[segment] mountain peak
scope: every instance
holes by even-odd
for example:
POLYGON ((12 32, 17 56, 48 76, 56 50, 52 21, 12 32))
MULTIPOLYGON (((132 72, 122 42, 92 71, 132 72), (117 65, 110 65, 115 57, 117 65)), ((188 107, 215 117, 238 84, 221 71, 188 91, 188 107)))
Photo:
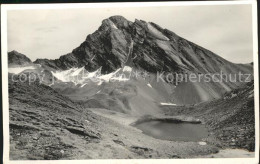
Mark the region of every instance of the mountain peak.
POLYGON ((93 71, 101 67, 102 67, 102 73, 110 73, 130 63, 134 68, 144 70, 153 73, 160 71, 171 72, 181 72, 208 73, 220 72, 222 70, 228 73, 232 70, 230 67, 238 67, 215 54, 177 35, 173 32, 160 26, 153 22, 148 22, 136 19, 132 22, 119 15, 115 15, 103 20, 101 26, 93 33, 87 36, 86 40, 78 47, 68 54, 60 57, 60 59, 40 61, 52 68, 64 70, 74 67, 84 67, 89 71, 93 71))
POLYGON ((109 29, 124 29, 122 28, 126 29, 130 27, 128 26, 133 23, 129 21, 125 18, 123 16, 115 15, 103 20, 102 23, 102 24, 99 28, 99 30, 101 30, 105 31, 109 29))
POLYGON ((15 50, 14 50, 10 52, 8 52, 8 64, 11 65, 26 65, 32 63, 32 61, 25 55, 20 53, 15 50))
POLYGON ((22 55, 24 55, 15 50, 13 50, 9 52, 8 54, 8 56, 10 52, 10 54, 15 54, 20 55, 18 54, 22 55))
POLYGON ((122 16, 118 15, 115 15, 108 18, 109 19, 116 22, 120 22, 121 20, 121 22, 125 21, 129 21, 127 19, 122 16))

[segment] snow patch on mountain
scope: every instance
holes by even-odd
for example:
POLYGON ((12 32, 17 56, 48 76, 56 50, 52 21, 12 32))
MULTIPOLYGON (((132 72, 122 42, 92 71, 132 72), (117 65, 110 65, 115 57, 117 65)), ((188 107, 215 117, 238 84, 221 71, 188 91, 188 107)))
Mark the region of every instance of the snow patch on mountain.
POLYGON ((85 83, 80 86, 81 88, 85 86, 87 83, 85 83))
POLYGON ((100 81, 96 84, 99 85, 100 85, 104 82, 100 81))
POLYGON ((26 70, 37 69, 33 66, 27 66, 25 67, 14 67, 8 68, 8 71, 9 73, 18 74, 26 70))
POLYGON ((117 74, 117 73, 122 69, 120 68, 115 71, 108 74, 102 75, 98 78, 105 81, 105 82, 109 82, 109 80, 117 74))
POLYGON ((78 78, 77 77, 81 72, 85 70, 84 67, 82 68, 72 68, 68 70, 62 71, 57 71, 55 72, 51 71, 52 75, 58 79, 59 80, 63 82, 72 82, 77 84, 80 83, 78 78))
POLYGON ((118 29, 116 25, 109 19, 108 18, 110 26, 115 29, 118 29))
POLYGON ((116 81, 117 81, 121 82, 131 80, 128 78, 124 77, 124 75, 119 75, 121 76, 116 76, 111 78, 111 80, 116 81))
POLYGON ((176 104, 172 103, 165 103, 161 102, 160 104, 164 106, 176 106, 176 104))
POLYGON ((203 141, 197 143, 200 145, 207 145, 207 143, 205 142, 201 142, 203 141))
POLYGON ((81 72, 85 70, 84 67, 82 67, 78 69, 75 69, 74 73, 73 71, 71 75, 74 76, 78 76, 80 73, 81 72))
POLYGON ((115 29, 118 29, 113 22, 112 22, 111 26, 115 29))
POLYGON ((72 68, 68 70, 62 71, 51 72, 54 77, 55 77, 62 82, 73 82, 75 85, 80 84, 82 85, 79 87, 83 87, 90 81, 97 84, 97 85, 101 85, 104 82, 113 82, 117 81, 119 82, 128 81, 129 79, 124 74, 124 73, 119 74, 119 71, 123 70, 123 72, 131 72, 133 68, 126 66, 124 68, 120 68, 115 71, 108 74, 106 74, 102 75, 101 72, 102 67, 101 67, 95 71, 91 72, 86 71, 84 67, 78 68, 72 68))
POLYGON ((93 72, 86 72, 86 74, 87 76, 83 78, 89 79, 90 78, 97 78, 101 76, 101 71, 102 67, 100 67, 100 68, 93 72))
POLYGON ((123 71, 124 72, 131 72, 132 70, 132 68, 128 66, 124 66, 123 71))
POLYGON ((147 27, 149 31, 153 36, 154 34, 154 37, 159 38, 157 39, 169 41, 170 39, 164 35, 164 34, 159 31, 149 23, 147 23, 147 27))

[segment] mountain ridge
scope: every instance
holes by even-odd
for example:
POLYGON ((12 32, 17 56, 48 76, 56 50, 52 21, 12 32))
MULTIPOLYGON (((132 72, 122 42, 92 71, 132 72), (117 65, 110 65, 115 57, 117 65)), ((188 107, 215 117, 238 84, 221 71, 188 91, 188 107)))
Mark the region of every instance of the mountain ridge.
POLYGON ((164 29, 158 25, 152 22, 147 22, 137 19, 133 22, 127 20, 121 16, 112 16, 102 21, 101 26, 93 33, 88 35, 83 43, 78 47, 74 49, 70 53, 63 55, 58 59, 51 60, 45 59, 38 59, 33 63, 42 64, 55 69, 65 70, 74 67, 80 67, 84 66, 88 71, 93 71, 102 66, 102 73, 109 73, 121 67, 128 57, 127 53, 133 41, 133 47, 132 56, 133 66, 151 72, 161 71, 172 72, 188 70, 193 72, 196 67, 198 72, 215 72, 220 70, 211 67, 208 65, 232 65, 232 67, 237 67, 235 64, 198 45, 179 36, 173 32, 167 29, 164 29), (207 70, 204 69, 204 63, 208 62, 207 57, 211 57, 216 60, 207 65, 207 70))

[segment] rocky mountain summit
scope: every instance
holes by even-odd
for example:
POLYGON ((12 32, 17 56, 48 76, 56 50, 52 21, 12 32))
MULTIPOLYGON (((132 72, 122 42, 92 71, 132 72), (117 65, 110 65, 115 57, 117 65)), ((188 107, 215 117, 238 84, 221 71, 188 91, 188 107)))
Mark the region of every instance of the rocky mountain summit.
POLYGON ((121 16, 113 16, 103 20, 101 26, 92 34, 88 35, 86 39, 79 47, 75 48, 72 52, 62 56, 58 59, 53 60, 43 59, 37 59, 34 63, 42 64, 52 68, 64 70, 74 67, 80 67, 84 66, 89 71, 97 70, 98 68, 102 67, 102 73, 109 73, 123 66, 127 63, 132 65, 136 68, 143 69, 149 72, 165 71, 166 72, 182 72, 211 73, 223 71, 227 73, 233 73, 238 70, 240 70, 244 72, 249 70, 246 68, 240 67, 224 59, 210 51, 195 44, 179 36, 173 32, 167 29, 164 29, 158 25, 152 22, 147 22, 137 19, 133 22, 127 20, 121 16))

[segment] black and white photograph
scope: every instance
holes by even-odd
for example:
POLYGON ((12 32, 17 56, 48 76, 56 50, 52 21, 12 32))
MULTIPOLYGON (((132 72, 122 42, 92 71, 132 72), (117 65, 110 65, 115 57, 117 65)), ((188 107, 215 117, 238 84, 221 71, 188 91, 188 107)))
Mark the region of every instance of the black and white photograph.
POLYGON ((1 5, 2 55, 2 69, 4 144, 4 163, 60 162, 75 162, 132 163, 163 163, 172 163, 176 161, 195 163, 210 162, 197 160, 212 159, 211 163, 228 160, 238 163, 258 163, 259 157, 259 99, 258 58, 256 22, 256 1, 205 2, 194 2, 91 3, 79 4, 37 4, 1 5), (142 159, 150 159, 149 162, 142 159))

